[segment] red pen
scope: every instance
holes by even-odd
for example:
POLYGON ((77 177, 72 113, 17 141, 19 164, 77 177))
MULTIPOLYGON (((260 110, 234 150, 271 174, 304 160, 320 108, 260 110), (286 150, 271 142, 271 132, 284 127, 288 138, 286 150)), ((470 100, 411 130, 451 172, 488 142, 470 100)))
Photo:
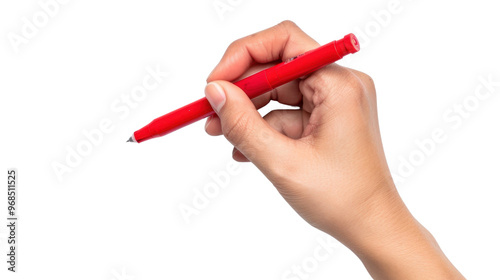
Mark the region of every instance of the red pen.
MULTIPOLYGON (((348 34, 344 38, 337 40, 295 57, 236 82, 234 84, 242 89, 251 99, 270 91, 278 87, 315 71, 340 59, 348 54, 357 52, 360 48, 357 38, 352 34, 348 34)), ((163 136, 192 123, 207 117, 215 113, 210 104, 206 98, 202 98, 194 102, 160 117, 154 120, 144 127, 136 131, 133 135, 127 142, 135 142, 139 143, 157 137, 163 136)))

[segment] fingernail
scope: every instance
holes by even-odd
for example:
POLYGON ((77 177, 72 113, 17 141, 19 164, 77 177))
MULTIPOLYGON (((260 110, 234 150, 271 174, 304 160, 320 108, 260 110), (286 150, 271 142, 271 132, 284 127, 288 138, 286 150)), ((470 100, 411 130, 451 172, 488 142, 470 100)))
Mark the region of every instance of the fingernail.
POLYGON ((226 96, 224 91, 221 86, 214 82, 208 83, 205 89, 205 93, 206 97, 214 110, 214 111, 218 113, 222 108, 225 103, 226 99, 226 96))

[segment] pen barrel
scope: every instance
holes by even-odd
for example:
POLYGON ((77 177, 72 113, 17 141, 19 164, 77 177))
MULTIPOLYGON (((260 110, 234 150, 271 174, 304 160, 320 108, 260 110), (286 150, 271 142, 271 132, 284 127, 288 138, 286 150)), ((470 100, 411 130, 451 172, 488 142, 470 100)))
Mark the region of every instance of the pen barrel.
POLYGON ((359 49, 359 45, 357 39, 352 33, 340 40, 334 41, 285 61, 266 70, 268 83, 270 83, 270 87, 273 89, 294 80, 312 73, 315 71, 339 60, 349 53, 356 53, 359 49))
POLYGON ((202 98, 176 110, 155 119, 147 125, 134 133, 134 137, 137 143, 153 138, 163 136, 183 127, 214 114, 214 112, 210 104, 206 98, 202 98), (161 131, 157 130, 161 127, 161 131))
POLYGON ((252 99, 275 88, 309 74, 327 65, 335 62, 339 60, 349 53, 356 53, 359 49, 359 44, 356 38, 353 34, 348 34, 342 39, 329 43, 310 51, 289 59, 270 68, 264 70, 234 83, 239 87, 252 99))
MULTIPOLYGON (((234 84, 240 88, 252 99, 273 89, 311 73, 319 69, 340 59, 348 54, 357 52, 360 48, 357 38, 352 34, 348 34, 344 38, 332 42, 288 60, 236 82, 234 84)), ((160 117, 152 121, 151 123, 134 133, 134 137, 137 143, 156 137, 165 135, 199 120, 214 114, 212 107, 206 98, 202 98, 196 101, 160 117)))
POLYGON ((252 99, 264 93, 271 91, 273 88, 269 83, 266 69, 250 76, 239 81, 234 83, 237 86, 245 92, 250 99, 252 99))

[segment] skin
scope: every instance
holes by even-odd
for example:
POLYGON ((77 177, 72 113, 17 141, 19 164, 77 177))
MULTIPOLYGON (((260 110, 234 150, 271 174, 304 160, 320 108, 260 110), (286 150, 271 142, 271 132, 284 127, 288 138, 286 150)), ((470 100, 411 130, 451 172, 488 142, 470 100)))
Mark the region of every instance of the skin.
POLYGON ((252 100, 240 89, 228 81, 234 81, 269 66, 265 64, 280 62, 320 46, 292 22, 286 21, 273 27, 233 42, 228 48, 223 57, 207 79, 206 96, 217 114, 207 120, 206 130, 209 135, 223 135, 234 145, 233 158, 238 161, 251 161, 272 183, 297 213, 313 226, 329 234, 347 246, 358 256, 374 279, 465 279, 446 257, 433 237, 411 214, 397 192, 386 161, 379 130, 375 89, 373 81, 367 74, 333 64, 252 100), (273 100, 300 108, 289 110, 274 110, 262 118, 256 109, 265 105, 273 100))

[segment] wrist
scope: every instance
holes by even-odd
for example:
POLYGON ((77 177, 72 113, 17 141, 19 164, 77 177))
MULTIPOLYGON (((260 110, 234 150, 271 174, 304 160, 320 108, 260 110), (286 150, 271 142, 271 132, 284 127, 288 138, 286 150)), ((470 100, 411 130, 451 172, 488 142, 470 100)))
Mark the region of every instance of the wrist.
POLYGON ((365 202, 359 215, 353 222, 348 236, 341 236, 339 240, 352 250, 361 260, 374 279, 464 279, 442 252, 433 236, 413 217, 398 194, 391 180, 392 185, 381 189, 373 194, 370 199, 365 202))

